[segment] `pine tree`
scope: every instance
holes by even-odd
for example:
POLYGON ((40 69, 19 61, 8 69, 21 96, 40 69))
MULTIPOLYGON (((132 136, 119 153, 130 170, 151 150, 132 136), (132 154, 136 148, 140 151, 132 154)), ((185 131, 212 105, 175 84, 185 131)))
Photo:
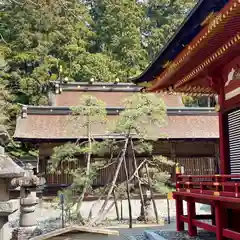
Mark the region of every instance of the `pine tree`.
MULTIPOLYGON (((83 134, 87 136, 87 140, 83 142, 79 139, 74 143, 67 143, 58 147, 54 148, 54 152, 51 158, 52 160, 52 166, 51 171, 56 172, 54 171, 67 172, 73 175, 73 182, 70 188, 65 191, 64 193, 72 208, 76 203, 76 208, 77 220, 83 224, 86 224, 81 214, 81 207, 85 194, 91 190, 92 182, 96 179, 98 170, 105 164, 105 162, 93 161, 93 157, 101 153, 101 147, 105 147, 100 143, 98 143, 94 140, 95 138, 93 130, 94 125, 96 124, 100 127, 106 123, 106 108, 105 103, 92 96, 88 96, 86 95, 81 98, 78 106, 72 108, 72 113, 69 119, 68 123, 72 129, 83 129, 85 130, 83 134), (76 164, 79 160, 78 156, 84 155, 86 160, 84 163, 85 167, 77 168, 75 170, 71 169, 65 169, 64 164, 67 163, 72 162, 76 164), (73 201, 74 196, 71 194, 78 193, 79 195, 76 200, 73 201)), ((65 128, 69 128, 66 125, 65 128)))
MULTIPOLYGON (((166 108, 163 100, 154 94, 144 94, 138 93, 124 100, 124 104, 125 110, 121 112, 119 117, 115 123, 112 130, 117 133, 123 136, 125 140, 115 171, 114 175, 102 206, 98 213, 96 218, 91 221, 91 224, 100 222, 107 210, 106 209, 108 202, 114 191, 118 191, 123 192, 123 184, 116 185, 116 180, 118 176, 120 167, 124 166, 126 174, 128 177, 124 184, 126 186, 124 189, 128 192, 130 226, 131 228, 131 213, 130 190, 129 184, 134 177, 137 177, 138 184, 137 188, 139 189, 141 197, 141 204, 144 205, 143 193, 141 189, 141 186, 144 180, 140 177, 140 167, 142 171, 144 165, 152 182, 147 181, 152 192, 155 191, 165 194, 168 188, 167 184, 170 177, 169 173, 162 167, 169 166, 174 166, 173 162, 161 156, 157 157, 152 157, 153 146, 153 142, 159 138, 159 132, 166 123, 166 108), (127 149, 131 150, 134 157, 130 160, 134 162, 135 168, 133 175, 126 170, 126 154, 127 149), (139 154, 144 153, 150 156, 146 159, 141 163, 136 161, 135 154, 139 154), (138 141, 133 141, 133 137, 139 139, 138 141), (156 133, 156 125, 160 129, 156 133)), ((158 219, 156 207, 155 205, 155 211, 156 219, 158 219)), ((155 204, 153 197, 152 195, 152 199, 155 204)))

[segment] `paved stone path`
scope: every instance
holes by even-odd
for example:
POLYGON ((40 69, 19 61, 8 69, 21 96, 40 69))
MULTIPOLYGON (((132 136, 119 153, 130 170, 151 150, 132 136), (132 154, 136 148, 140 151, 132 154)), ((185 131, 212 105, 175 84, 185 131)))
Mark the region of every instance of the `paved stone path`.
MULTIPOLYGON (((57 203, 53 204, 48 202, 44 202, 41 204, 39 204, 35 212, 39 227, 45 231, 43 232, 48 232, 56 229, 61 227, 61 222, 60 220, 61 212, 57 203)), ((156 200, 156 203, 159 217, 167 219, 167 200, 160 200, 156 200)), ((140 200, 131 200, 132 208, 133 219, 135 219, 139 216, 140 210, 140 200)), ((92 206, 93 202, 84 202, 82 208, 82 216, 87 217, 92 206)), ((203 205, 197 203, 196 208, 197 214, 204 214, 209 213, 210 209, 203 205)), ((116 238, 117 239, 122 239, 122 236, 129 231, 131 231, 131 235, 135 231, 140 234, 142 228, 130 229, 125 228, 120 230, 121 234, 121 238, 116 238)), ((122 204, 123 212, 123 218, 128 220, 128 203, 125 199, 122 204)), ((106 217, 110 222, 116 219, 116 214, 115 207, 113 207, 106 217)), ((174 200, 170 200, 170 215, 174 220, 175 216, 175 204, 174 200)), ((11 216, 10 220, 13 227, 16 227, 18 220, 18 212, 12 216, 11 216)), ((93 210, 93 217, 97 215, 100 208, 103 202, 103 201, 95 206, 93 210)), ((186 215, 186 204, 184 204, 184 212, 186 215)), ((109 237, 109 239, 116 239, 113 237, 109 237)), ((120 210, 120 202, 118 202, 119 208, 120 210)), ((176 225, 172 226, 174 230, 176 225)), ((111 203, 109 201, 109 206, 111 203)), ((165 229, 168 225, 164 227, 165 229)), ((159 227, 156 228, 159 229, 159 227)))
MULTIPOLYGON (((51 204, 47 202, 43 202, 42 206, 39 205, 36 211, 36 215, 38 219, 38 220, 45 219, 48 217, 53 218, 51 217, 55 218, 59 217, 61 213, 59 209, 53 209, 55 208, 51 204)), ((159 216, 164 217, 168 216, 167 215, 167 202, 168 201, 160 199, 162 200, 156 200, 156 204, 158 211, 159 216)), ((135 219, 139 216, 140 212, 140 200, 131 200, 132 210, 132 214, 135 219)), ((91 208, 91 207, 94 202, 83 202, 82 208, 81 212, 84 217, 87 217, 91 208)), ((201 204, 197 204, 196 206, 196 210, 198 214, 203 214, 208 212, 209 214, 210 208, 201 204)), ((122 203, 123 213, 123 217, 124 219, 128 219, 128 203, 126 199, 122 203)), ((106 217, 107 219, 112 220, 116 219, 116 214, 115 207, 113 207, 109 212, 106 217)), ((175 204, 174 200, 170 200, 170 216, 175 217, 176 210, 175 208, 175 204)), ((104 201, 100 201, 93 209, 93 217, 97 215, 100 208, 103 202, 104 201)), ((187 214, 186 205, 186 203, 184 203, 184 214, 187 214)), ((118 202, 119 212, 120 210, 120 202, 118 202)), ((111 201, 109 201, 108 206, 111 205, 111 201)), ((55 207, 57 207, 57 204, 55 204, 55 207)))

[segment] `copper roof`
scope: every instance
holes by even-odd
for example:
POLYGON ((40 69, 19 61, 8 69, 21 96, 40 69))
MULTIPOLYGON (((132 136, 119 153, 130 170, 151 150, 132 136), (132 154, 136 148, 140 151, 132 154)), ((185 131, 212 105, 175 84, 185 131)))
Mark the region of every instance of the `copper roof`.
MULTIPOLYGON (((80 124, 72 121, 71 115, 63 114, 35 114, 27 114, 26 118, 20 117, 17 120, 16 130, 14 136, 17 139, 23 139, 28 140, 32 139, 41 140, 68 139, 87 138, 86 129, 78 125, 80 124)), ((189 139, 196 138, 200 139, 207 138, 219 138, 218 121, 217 115, 208 113, 200 114, 191 114, 183 112, 179 114, 168 114, 168 124, 163 129, 152 125, 147 127, 149 130, 149 134, 159 138, 180 139, 189 139)), ((112 128, 110 122, 117 119, 118 115, 109 115, 108 118, 109 122, 104 125, 100 124, 96 124, 91 128, 95 138, 118 137, 118 136, 111 134, 112 128)))

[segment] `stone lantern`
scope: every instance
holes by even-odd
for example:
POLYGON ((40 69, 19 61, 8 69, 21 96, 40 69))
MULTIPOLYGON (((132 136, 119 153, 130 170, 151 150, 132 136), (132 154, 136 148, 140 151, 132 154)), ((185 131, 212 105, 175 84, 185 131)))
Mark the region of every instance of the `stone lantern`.
POLYGON ((10 199, 9 188, 10 190, 11 179, 16 178, 24 176, 24 169, 23 169, 14 162, 10 157, 5 154, 4 149, 4 148, 0 146, 0 239, 7 240, 11 239, 11 232, 9 226, 8 219, 9 215, 13 213, 18 210, 19 206, 19 200, 17 199, 10 199))
POLYGON ((12 186, 16 187, 20 187, 20 215, 19 226, 18 228, 14 230, 12 240, 26 240, 35 236, 37 236, 41 234, 41 230, 37 228, 37 223, 35 215, 35 207, 38 203, 38 199, 36 196, 36 191, 37 187, 42 185, 45 184, 45 179, 34 175, 33 168, 31 164, 27 164, 24 176, 12 179, 11 184, 12 186))

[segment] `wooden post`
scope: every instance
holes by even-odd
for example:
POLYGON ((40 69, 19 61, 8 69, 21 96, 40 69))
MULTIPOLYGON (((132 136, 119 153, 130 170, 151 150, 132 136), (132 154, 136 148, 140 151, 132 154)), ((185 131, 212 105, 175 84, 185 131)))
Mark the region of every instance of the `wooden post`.
POLYGON ((187 202, 187 211, 188 217, 187 215, 188 219, 188 232, 190 237, 198 236, 197 235, 197 227, 193 225, 193 222, 192 221, 196 216, 195 201, 194 203, 193 199, 188 199, 187 202))
POLYGON ((223 209, 221 207, 220 202, 217 201, 215 204, 215 213, 216 229, 216 240, 221 240, 225 239, 223 237, 223 209))
POLYGON ((115 207, 116 210, 117 220, 120 221, 120 216, 119 212, 117 199, 116 195, 115 190, 113 190, 113 194, 115 207))
POLYGON ((177 196, 176 199, 176 224, 177 230, 178 232, 183 231, 184 231, 184 223, 185 222, 181 221, 181 216, 183 216, 183 200, 179 198, 181 197, 177 196))
MULTIPOLYGON (((185 222, 181 221, 181 216, 183 216, 183 200, 179 197, 181 196, 176 196, 176 223, 177 231, 184 231, 184 223, 185 222)), ((181 171, 178 162, 176 165, 176 191, 178 191, 180 190, 179 177, 181 175, 181 171)))
POLYGON ((219 81, 220 87, 219 102, 220 106, 219 117, 219 137, 220 159, 220 166, 221 174, 229 174, 228 148, 227 145, 228 145, 227 141, 228 139, 226 131, 227 131, 225 124, 224 113, 223 109, 224 109, 225 96, 224 89, 224 82, 223 78, 220 78, 219 81))
MULTIPOLYGON (((174 142, 170 142, 170 158, 172 159, 169 159, 176 163, 176 143, 174 142)), ((171 180, 172 182, 176 181, 176 174, 174 172, 174 167, 172 170, 172 178, 171 180)))
POLYGON ((212 204, 211 206, 211 210, 212 220, 212 225, 216 225, 215 218, 215 208, 212 204))
POLYGON ((149 187, 151 195, 151 198, 153 205, 155 215, 157 224, 159 224, 159 220, 158 215, 156 203, 154 197, 153 188, 150 176, 148 165, 148 163, 145 163, 145 165, 148 181, 149 187))
POLYGON ((128 183, 129 177, 129 173, 127 167, 125 156, 124 157, 124 167, 126 179, 126 184, 127 196, 128 200, 129 214, 129 228, 132 228, 132 213, 131 200, 130 196, 129 181, 128 183))
POLYGON ((143 214, 145 223, 147 223, 146 214, 144 207, 144 199, 143 195, 142 186, 140 181, 139 172, 137 169, 137 161, 134 150, 133 141, 131 138, 131 147, 132 153, 134 164, 134 168, 135 172, 137 170, 136 174, 137 178, 138 185, 140 194, 141 206, 143 209, 143 214))

